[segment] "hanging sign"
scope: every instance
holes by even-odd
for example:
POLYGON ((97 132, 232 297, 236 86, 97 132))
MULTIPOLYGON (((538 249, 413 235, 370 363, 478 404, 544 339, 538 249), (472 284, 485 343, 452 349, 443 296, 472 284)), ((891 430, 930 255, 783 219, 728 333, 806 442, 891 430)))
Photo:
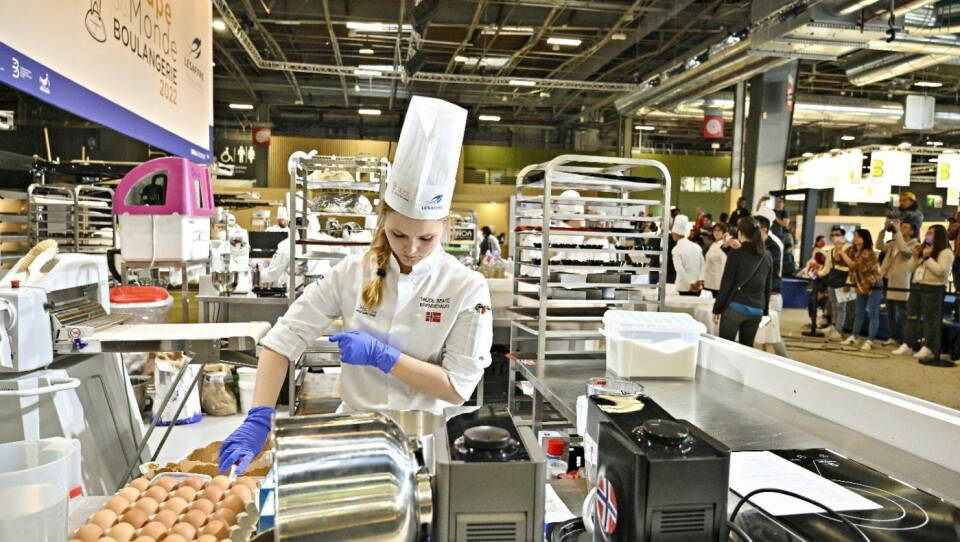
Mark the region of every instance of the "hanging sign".
POLYGON ((0 0, 0 82, 68 111, 171 153, 202 163, 212 162, 213 82, 212 3, 187 0, 126 0, 120 1, 0 0))
POLYGON ((722 139, 724 134, 724 130, 722 112, 717 109, 706 109, 703 124, 703 134, 706 139, 722 139))
POLYGON ((939 188, 948 188, 960 185, 960 154, 939 154, 936 170, 936 186, 939 188))
POLYGON ((252 132, 252 141, 254 145, 261 146, 269 146, 271 142, 271 128, 265 127, 253 127, 252 132))
POLYGON ((877 182, 885 182, 893 186, 909 186, 910 182, 912 155, 907 152, 888 150, 878 150, 871 153, 870 172, 870 176, 877 182))

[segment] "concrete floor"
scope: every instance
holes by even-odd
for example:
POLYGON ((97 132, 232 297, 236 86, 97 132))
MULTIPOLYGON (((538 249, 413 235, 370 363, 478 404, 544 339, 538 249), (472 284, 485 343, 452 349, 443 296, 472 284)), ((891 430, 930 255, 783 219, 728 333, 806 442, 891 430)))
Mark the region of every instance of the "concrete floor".
POLYGON ((908 356, 892 356, 893 347, 880 347, 868 352, 860 351, 858 347, 842 346, 837 343, 829 343, 822 339, 803 337, 800 333, 805 330, 802 326, 810 322, 804 309, 789 309, 784 311, 781 329, 786 344, 789 358, 827 370, 955 409, 960 409, 960 368, 939 368, 919 364, 916 359, 908 356))

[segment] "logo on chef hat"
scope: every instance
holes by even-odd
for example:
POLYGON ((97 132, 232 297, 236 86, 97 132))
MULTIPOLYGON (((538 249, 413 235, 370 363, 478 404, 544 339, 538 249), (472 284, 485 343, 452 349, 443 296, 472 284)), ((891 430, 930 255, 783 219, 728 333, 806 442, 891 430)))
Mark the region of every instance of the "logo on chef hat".
POLYGON ((441 193, 425 201, 421 209, 426 211, 442 209, 443 194, 441 193))

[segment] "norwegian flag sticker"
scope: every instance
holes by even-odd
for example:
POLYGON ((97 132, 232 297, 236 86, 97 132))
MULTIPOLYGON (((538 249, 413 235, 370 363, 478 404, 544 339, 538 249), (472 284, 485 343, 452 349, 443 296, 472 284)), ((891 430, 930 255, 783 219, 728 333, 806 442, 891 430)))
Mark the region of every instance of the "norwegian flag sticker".
POLYGON ((596 503, 596 517, 599 525, 605 533, 610 534, 614 533, 617 523, 618 510, 614 487, 606 477, 601 477, 598 481, 596 503))
POLYGON ((441 314, 442 313, 438 312, 426 311, 425 321, 433 323, 441 323, 441 314))

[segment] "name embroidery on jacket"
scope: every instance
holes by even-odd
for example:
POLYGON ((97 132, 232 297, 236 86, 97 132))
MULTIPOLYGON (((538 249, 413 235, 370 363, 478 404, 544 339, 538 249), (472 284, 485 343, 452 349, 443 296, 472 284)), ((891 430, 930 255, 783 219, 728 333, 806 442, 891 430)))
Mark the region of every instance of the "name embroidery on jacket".
POLYGON ((431 309, 449 309, 451 305, 451 298, 442 298, 420 297, 419 306, 420 308, 431 309))
POLYGON ((356 313, 372 317, 376 317, 378 310, 368 310, 365 306, 361 305, 356 308, 356 313))

